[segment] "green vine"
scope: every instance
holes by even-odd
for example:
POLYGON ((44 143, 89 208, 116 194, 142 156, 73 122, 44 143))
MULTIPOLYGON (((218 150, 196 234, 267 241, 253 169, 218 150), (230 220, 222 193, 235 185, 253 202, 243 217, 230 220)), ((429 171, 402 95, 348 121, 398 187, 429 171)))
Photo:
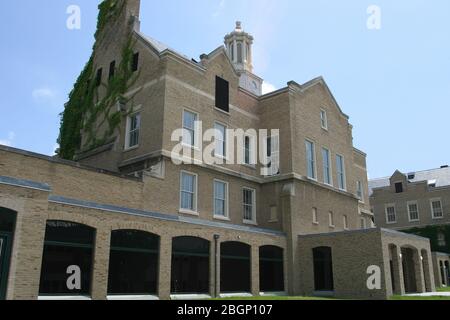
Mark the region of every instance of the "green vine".
POLYGON ((421 228, 415 228, 407 230, 403 230, 403 232, 416 235, 430 239, 430 242, 432 251, 450 253, 450 226, 446 225, 442 225, 438 226, 429 226, 421 228), (439 246, 438 236, 440 233, 444 234, 445 240, 445 246, 439 246))
MULTIPOLYGON (((99 38, 107 25, 115 20, 123 10, 125 0, 105 0, 99 6, 99 12, 97 28, 95 36, 96 40, 91 57, 75 83, 74 87, 69 95, 69 99, 61 116, 60 132, 58 140, 60 147, 58 154, 63 159, 73 160, 77 152, 83 152, 91 150, 108 142, 119 127, 123 117, 127 115, 117 108, 117 104, 127 104, 132 98, 123 96, 135 83, 140 74, 132 71, 133 50, 134 42, 130 33, 128 39, 122 48, 121 61, 112 78, 108 79, 106 83, 102 82, 100 86, 96 86, 94 75, 97 69, 94 63, 94 55, 99 38), (100 99, 99 92, 100 87, 104 88, 106 92, 100 99), (103 136, 98 133, 100 128, 104 129, 103 136), (83 146, 82 144, 82 134, 86 136, 83 146)), ((129 113, 134 110, 131 106, 129 113)))

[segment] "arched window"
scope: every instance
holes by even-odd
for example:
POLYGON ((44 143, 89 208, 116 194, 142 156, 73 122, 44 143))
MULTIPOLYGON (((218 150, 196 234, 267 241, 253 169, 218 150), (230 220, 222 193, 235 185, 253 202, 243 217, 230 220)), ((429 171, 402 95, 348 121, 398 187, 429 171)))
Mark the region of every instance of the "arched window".
POLYGON ((4 208, 0 208, 0 300, 4 300, 6 298, 6 294, 9 272, 11 253, 15 227, 16 215, 14 211, 4 208))
POLYGON ((242 63, 243 61, 243 47, 242 42, 238 42, 237 45, 237 63, 242 63))
POLYGON ((111 245, 109 267, 108 295, 142 295, 157 294, 157 288, 159 251, 159 236, 151 234, 146 232, 134 230, 118 230, 111 233, 111 245))
POLYGON ((284 292, 284 278, 283 249, 275 246, 264 246, 259 249, 260 267, 260 288, 261 292, 284 292))
POLYGON ((330 247, 319 247, 313 249, 314 272, 315 290, 318 291, 334 291, 333 269, 332 264, 332 251, 330 247))
POLYGON ((221 268, 220 266, 221 282, 220 286, 222 293, 243 293, 251 291, 251 274, 250 251, 250 246, 246 244, 238 242, 225 242, 221 244, 221 268))
POLYGON ((230 53, 230 55, 232 62, 235 62, 235 58, 234 47, 234 43, 231 43, 229 47, 230 53))
POLYGON ((40 295, 90 295, 93 263, 93 252, 95 236, 95 229, 89 227, 84 225, 66 221, 48 221, 46 227, 45 239, 41 273, 40 287, 39 291, 40 295))
POLYGON ((172 246, 172 264, 171 287, 171 292, 177 294, 202 294, 209 293, 209 266, 210 242, 201 238, 191 237, 179 237, 173 239, 172 246))

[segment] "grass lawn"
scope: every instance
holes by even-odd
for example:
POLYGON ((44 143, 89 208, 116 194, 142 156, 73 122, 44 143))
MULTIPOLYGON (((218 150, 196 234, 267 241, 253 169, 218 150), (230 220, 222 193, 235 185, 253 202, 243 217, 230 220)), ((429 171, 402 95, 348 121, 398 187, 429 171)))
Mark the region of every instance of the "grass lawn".
POLYGON ((432 297, 416 297, 398 296, 394 296, 389 299, 391 300, 415 300, 419 301, 430 300, 445 300, 449 301, 450 299, 450 297, 442 297, 438 296, 432 297))
POLYGON ((450 287, 441 287, 443 288, 438 288, 437 291, 440 292, 450 292, 450 287))

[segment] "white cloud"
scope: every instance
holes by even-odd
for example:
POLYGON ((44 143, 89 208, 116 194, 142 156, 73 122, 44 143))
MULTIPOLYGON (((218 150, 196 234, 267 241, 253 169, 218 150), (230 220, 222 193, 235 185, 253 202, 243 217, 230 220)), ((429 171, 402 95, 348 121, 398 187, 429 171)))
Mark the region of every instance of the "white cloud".
POLYGON ((218 9, 211 15, 215 18, 219 16, 222 12, 225 7, 226 3, 226 0, 220 0, 220 2, 218 8, 218 9))
POLYGON ((265 94, 272 92, 276 90, 277 90, 275 86, 267 82, 263 82, 262 89, 262 93, 265 94))
POLYGON ((13 132, 9 132, 7 138, 5 139, 0 139, 0 145, 11 146, 13 145, 13 142, 15 138, 15 133, 13 132))
POLYGON ((34 100, 36 104, 46 106, 57 108, 61 107, 64 103, 61 100, 59 93, 55 90, 49 87, 44 86, 46 87, 41 87, 33 90, 32 93, 33 100, 34 100))

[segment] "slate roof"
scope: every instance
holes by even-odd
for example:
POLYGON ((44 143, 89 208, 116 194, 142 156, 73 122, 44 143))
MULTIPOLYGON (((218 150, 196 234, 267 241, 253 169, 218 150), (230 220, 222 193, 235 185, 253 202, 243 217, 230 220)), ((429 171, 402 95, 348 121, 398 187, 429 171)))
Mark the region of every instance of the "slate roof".
MULTIPOLYGON (((436 187, 441 187, 450 186, 450 167, 443 167, 441 168, 407 173, 408 178, 409 182, 421 182, 426 181, 434 183, 436 187), (414 178, 410 177, 414 176, 414 178)), ((374 179, 369 181, 369 193, 372 194, 374 188, 386 187, 390 185, 390 177, 386 177, 384 178, 374 179)))

